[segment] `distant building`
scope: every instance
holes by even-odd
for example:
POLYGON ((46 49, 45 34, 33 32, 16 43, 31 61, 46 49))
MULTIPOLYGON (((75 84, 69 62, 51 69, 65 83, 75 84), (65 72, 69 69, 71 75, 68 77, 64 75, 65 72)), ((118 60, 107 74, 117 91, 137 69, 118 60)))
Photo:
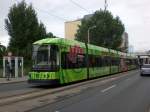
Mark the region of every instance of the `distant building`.
POLYGON ((79 19, 80 20, 70 21, 65 22, 65 37, 66 39, 70 39, 74 40, 75 39, 75 35, 77 32, 79 24, 80 26, 81 24, 81 20, 79 19))
POLYGON ((87 14, 89 15, 85 15, 83 18, 86 20, 90 19, 93 15, 94 14, 87 14))
POLYGON ((122 42, 120 46, 121 51, 124 52, 128 52, 129 44, 128 37, 128 33, 126 32, 124 32, 122 36, 122 42))
MULTIPOLYGON (((65 37, 66 39, 70 39, 74 40, 75 38, 75 34, 76 34, 79 27, 77 26, 81 25, 81 20, 83 19, 76 19, 78 20, 70 21, 65 22, 65 37)), ((85 15, 83 18, 87 20, 88 19, 89 19, 94 15, 92 14, 87 14, 89 15, 85 15)))

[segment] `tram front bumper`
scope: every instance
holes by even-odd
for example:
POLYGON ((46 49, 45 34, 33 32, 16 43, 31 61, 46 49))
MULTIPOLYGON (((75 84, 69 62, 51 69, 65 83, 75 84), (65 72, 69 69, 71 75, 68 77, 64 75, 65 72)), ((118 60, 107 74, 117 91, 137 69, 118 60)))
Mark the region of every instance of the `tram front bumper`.
POLYGON ((28 82, 29 84, 38 85, 59 85, 60 84, 58 79, 44 80, 46 79, 43 80, 39 79, 41 80, 36 79, 35 81, 35 79, 33 80, 29 79, 28 82))
POLYGON ((36 85, 57 85, 61 82, 60 81, 56 74, 54 73, 56 72, 29 72, 28 83, 36 85))

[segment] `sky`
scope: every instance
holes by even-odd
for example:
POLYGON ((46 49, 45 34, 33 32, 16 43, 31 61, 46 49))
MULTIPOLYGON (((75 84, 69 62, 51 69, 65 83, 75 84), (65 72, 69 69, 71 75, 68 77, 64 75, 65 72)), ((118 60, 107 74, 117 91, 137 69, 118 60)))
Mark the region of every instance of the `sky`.
MULTIPOLYGON (((81 18, 85 15, 90 14, 100 9, 104 9, 104 0, 52 0, 25 0, 28 4, 32 4, 36 11, 38 16, 39 21, 43 22, 46 27, 47 31, 47 32, 51 32, 55 35, 59 37, 64 37, 64 22, 67 21, 75 20, 81 18), (78 3, 81 7, 77 6, 78 3), (73 3, 76 2, 77 4, 73 3)), ((133 46, 134 47, 134 51, 145 51, 150 50, 150 42, 149 44, 150 38, 150 16, 149 12, 150 8, 150 0, 108 0, 108 5, 107 9, 112 12, 113 16, 119 16, 125 26, 126 32, 128 33, 129 37, 129 44, 133 46)), ((22 0, 0 0, 0 43, 6 46, 8 45, 10 37, 5 29, 5 25, 4 21, 7 17, 10 8, 14 3, 18 3, 22 0)))

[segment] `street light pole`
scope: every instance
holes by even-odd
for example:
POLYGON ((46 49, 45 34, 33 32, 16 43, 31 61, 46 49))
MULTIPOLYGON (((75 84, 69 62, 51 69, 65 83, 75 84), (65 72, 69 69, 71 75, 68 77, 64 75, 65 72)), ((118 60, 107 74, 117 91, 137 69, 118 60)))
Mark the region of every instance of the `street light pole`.
POLYGON ((86 51, 86 55, 87 69, 87 79, 89 79, 89 60, 88 49, 88 45, 90 42, 90 30, 96 28, 96 26, 91 26, 93 27, 89 27, 88 30, 88 37, 86 41, 85 40, 86 51))
POLYGON ((95 24, 94 26, 88 28, 88 45, 90 42, 90 30, 91 30, 95 28, 96 28, 95 24))

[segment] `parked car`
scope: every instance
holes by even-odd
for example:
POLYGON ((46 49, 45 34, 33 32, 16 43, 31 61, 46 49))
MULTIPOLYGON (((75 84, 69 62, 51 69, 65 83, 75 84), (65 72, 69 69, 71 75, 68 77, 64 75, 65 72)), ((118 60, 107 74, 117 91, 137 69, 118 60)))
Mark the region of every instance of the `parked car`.
POLYGON ((141 76, 146 75, 150 75, 150 64, 145 64, 141 66, 141 68, 140 72, 141 76))

